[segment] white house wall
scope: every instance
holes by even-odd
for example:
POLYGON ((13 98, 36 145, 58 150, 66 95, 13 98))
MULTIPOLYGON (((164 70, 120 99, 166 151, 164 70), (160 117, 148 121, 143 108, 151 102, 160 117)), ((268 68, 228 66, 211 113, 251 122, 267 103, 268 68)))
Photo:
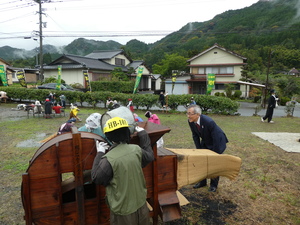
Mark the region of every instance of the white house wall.
MULTIPOLYGON (((61 75, 61 79, 63 79, 66 83, 70 85, 75 83, 84 84, 84 78, 82 70, 66 70, 62 69, 61 75)), ((57 80, 58 72, 57 70, 47 70, 47 72, 45 72, 45 78, 51 77, 55 77, 57 80)))
POLYGON ((190 65, 199 64, 224 64, 239 63, 243 63, 243 60, 239 58, 220 49, 216 48, 215 48, 202 55, 195 59, 191 61, 190 65), (216 53, 218 54, 215 54, 216 53))
MULTIPOLYGON (((198 72, 198 68, 205 67, 205 68, 209 67, 218 66, 216 67, 225 66, 233 66, 233 75, 220 75, 216 74, 216 78, 215 82, 218 83, 235 83, 241 79, 241 73, 242 69, 243 59, 237 56, 231 54, 218 48, 215 48, 211 50, 196 58, 190 62, 191 68, 190 67, 190 72, 195 74, 195 68, 198 72), (236 65, 236 64, 240 64, 241 65, 236 65)), ((243 92, 242 96, 246 96, 245 89, 245 85, 240 85, 240 90, 243 92)), ((224 90, 212 90, 211 95, 213 95, 217 92, 224 92, 224 90)))
POLYGON ((174 84, 173 94, 172 91, 172 82, 171 80, 169 81, 165 81, 165 92, 168 92, 168 94, 172 94, 176 95, 187 94, 188 92, 188 85, 186 81, 176 81, 175 86, 174 84))
POLYGON ((137 68, 136 68, 135 72, 137 75, 139 67, 143 67, 143 74, 145 75, 149 75, 150 73, 150 71, 143 65, 141 65, 137 68))
POLYGON ((161 78, 158 78, 155 82, 155 90, 160 90, 161 88, 161 82, 162 82, 161 78))
POLYGON ((126 56, 122 54, 120 54, 112 58, 107 60, 102 60, 105 61, 105 62, 110 64, 112 65, 116 65, 115 62, 115 58, 124 59, 125 59, 125 63, 124 66, 129 64, 130 62, 126 56))

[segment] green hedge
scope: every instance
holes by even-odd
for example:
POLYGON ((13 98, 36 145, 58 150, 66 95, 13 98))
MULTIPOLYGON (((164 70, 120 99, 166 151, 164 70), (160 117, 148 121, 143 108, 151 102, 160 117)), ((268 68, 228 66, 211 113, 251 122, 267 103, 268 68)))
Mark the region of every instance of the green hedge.
POLYGON ((110 90, 112 92, 131 93, 133 92, 135 81, 91 81, 90 83, 92 91, 93 92, 102 91, 106 91, 110 90))
MULTIPOLYGON (((89 104, 90 106, 95 107, 97 103, 104 103, 106 108, 106 100, 110 97, 114 100, 118 101, 122 105, 127 105, 129 97, 131 98, 136 108, 142 107, 146 107, 148 110, 156 106, 160 107, 160 104, 158 100, 159 95, 149 94, 129 94, 119 93, 107 91, 87 92, 87 93, 75 91, 52 91, 52 93, 56 93, 56 96, 65 95, 68 103, 80 102, 81 104, 85 102, 89 104)), ((233 114, 238 111, 239 105, 240 104, 226 97, 213 96, 203 95, 196 95, 184 94, 182 95, 168 95, 166 100, 169 107, 173 110, 177 110, 178 106, 187 106, 190 102, 190 98, 193 97, 198 105, 201 107, 204 112, 210 111, 211 113, 222 114, 233 114)), ((8 97, 20 102, 28 100, 38 100, 44 102, 46 98, 49 94, 51 90, 37 89, 20 88, 10 87, 0 87, 0 91, 5 91, 8 97)))

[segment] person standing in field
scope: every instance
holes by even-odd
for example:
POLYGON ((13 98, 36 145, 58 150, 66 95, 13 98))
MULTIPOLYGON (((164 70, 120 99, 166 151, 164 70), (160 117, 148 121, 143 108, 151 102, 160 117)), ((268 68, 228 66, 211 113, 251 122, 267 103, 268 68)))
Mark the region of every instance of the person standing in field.
MULTIPOLYGON (((196 105, 191 105, 187 108, 187 112, 186 114, 188 118, 188 123, 190 127, 192 133, 192 137, 195 145, 197 149, 208 149, 213 151, 219 154, 221 154, 225 151, 228 140, 225 134, 221 128, 214 122, 214 120, 207 116, 202 114, 200 106, 196 105)), ((210 183, 209 192, 216 192, 218 185, 219 181, 219 177, 211 179, 210 183)), ((208 180, 204 179, 193 186, 193 188, 199 188, 207 186, 207 181, 208 180)))
POLYGON ((96 141, 97 154, 94 160, 92 170, 92 179, 94 183, 106 186, 106 199, 110 209, 110 225, 150 225, 149 210, 146 203, 147 191, 146 184, 142 168, 144 167, 154 160, 154 156, 150 139, 147 132, 142 127, 135 127, 135 131, 136 131, 140 141, 140 145, 130 144, 130 132, 128 123, 125 119, 118 117, 113 117, 106 122, 104 126, 104 134, 113 144, 109 147, 108 143, 96 141))
POLYGON ((266 113, 264 117, 261 117, 261 121, 264 122, 267 118, 268 123, 274 123, 274 121, 272 121, 274 109, 275 108, 277 107, 277 101, 280 100, 276 97, 275 92, 275 90, 272 89, 270 92, 271 95, 268 100, 268 104, 266 113))

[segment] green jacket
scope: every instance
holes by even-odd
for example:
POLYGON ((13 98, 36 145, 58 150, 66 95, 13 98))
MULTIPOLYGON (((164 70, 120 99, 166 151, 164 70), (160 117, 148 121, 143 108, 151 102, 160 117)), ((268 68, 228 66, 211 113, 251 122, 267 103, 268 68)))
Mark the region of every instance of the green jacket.
POLYGON ((107 199, 111 210, 116 214, 121 215, 126 215, 130 214, 134 212, 145 204, 147 192, 145 179, 142 168, 142 153, 141 149, 138 145, 128 144, 119 144, 105 155, 108 161, 111 165, 113 170, 113 177, 109 184, 106 188, 107 199))

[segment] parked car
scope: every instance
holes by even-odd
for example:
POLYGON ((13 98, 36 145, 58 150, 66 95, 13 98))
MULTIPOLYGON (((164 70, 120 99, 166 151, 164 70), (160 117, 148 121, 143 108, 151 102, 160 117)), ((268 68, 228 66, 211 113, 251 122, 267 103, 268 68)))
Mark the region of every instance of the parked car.
MULTIPOLYGON (((56 85, 58 84, 54 83, 45 83, 45 84, 38 86, 37 85, 37 89, 49 89, 56 90, 56 85)), ((66 91, 81 91, 81 90, 73 88, 73 87, 67 84, 61 84, 61 90, 66 91)))

